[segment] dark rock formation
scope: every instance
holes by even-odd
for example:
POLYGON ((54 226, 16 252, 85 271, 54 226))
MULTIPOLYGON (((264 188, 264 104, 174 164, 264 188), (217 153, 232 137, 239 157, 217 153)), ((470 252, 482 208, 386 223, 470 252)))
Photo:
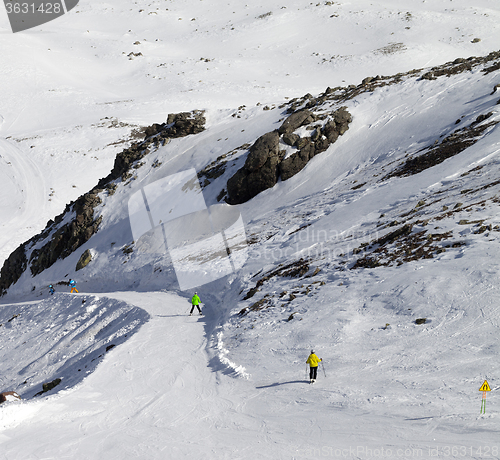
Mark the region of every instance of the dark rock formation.
POLYGON ((301 137, 293 132, 300 127, 316 122, 317 118, 311 111, 304 109, 291 114, 283 123, 278 130, 262 135, 250 149, 244 167, 237 171, 227 182, 227 189, 228 197, 226 201, 230 204, 242 204, 263 191, 274 186, 281 175, 281 180, 286 180, 298 173, 316 155, 326 150, 341 135, 346 132, 352 119, 346 108, 342 107, 331 114, 331 119, 322 127, 311 127, 312 133, 310 137, 301 137), (279 150, 280 135, 282 141, 287 144, 296 147, 298 150, 285 159, 284 153, 279 150))
POLYGON ((314 155, 315 153, 315 147, 313 143, 309 140, 301 149, 282 161, 280 165, 280 172, 282 180, 286 180, 293 176, 303 169, 305 166, 314 155))
POLYGON ((228 180, 227 187, 229 197, 228 202, 231 204, 237 204, 245 202, 265 190, 275 185, 278 179, 278 165, 280 160, 279 143, 279 135, 277 131, 264 134, 250 148, 244 167, 228 180))
POLYGON ((79 260, 76 266, 76 271, 78 271, 82 269, 88 265, 91 262, 92 258, 92 254, 91 252, 88 248, 82 255, 79 260))
POLYGON ((35 397, 43 394, 50 391, 61 383, 62 380, 60 378, 56 378, 56 379, 50 382, 42 384, 42 391, 39 392, 35 394, 35 397))
POLYGON ((169 114, 167 120, 167 126, 162 130, 161 134, 165 137, 173 138, 184 137, 193 134, 197 134, 203 131, 206 121, 203 111, 196 111, 192 112, 185 112, 177 114, 169 114))
POLYGON ((43 392, 47 392, 51 390, 61 383, 61 379, 59 378, 56 379, 48 383, 44 383, 42 386, 43 390, 43 392))
POLYGON ((288 117, 278 130, 280 135, 287 134, 291 133, 297 129, 302 126, 310 123, 314 121, 314 117, 313 113, 306 109, 305 110, 301 110, 294 113, 288 117))
POLYGON ((250 149, 244 166, 247 171, 251 172, 255 172, 262 168, 265 165, 269 158, 278 156, 279 138, 278 132, 274 131, 261 136, 250 149))
POLYGON ((283 142, 291 146, 294 146, 300 138, 301 137, 297 134, 291 133, 287 133, 282 136, 282 138, 283 142))
POLYGON ((173 138, 184 137, 191 134, 197 134, 203 131, 206 120, 203 111, 195 111, 191 112, 184 112, 176 114, 169 114, 166 123, 160 124, 154 124, 144 129, 146 139, 150 137, 160 135, 161 138, 173 138))
POLYGON ((33 276, 38 274, 55 263, 58 258, 64 259, 79 247, 90 239, 92 235, 96 232, 99 226, 101 219, 94 220, 94 207, 101 203, 101 200, 94 190, 77 199, 71 208, 76 212, 76 217, 70 222, 58 228, 53 234, 52 238, 43 246, 39 249, 33 249, 29 260, 30 270, 33 276))
POLYGON ((485 132, 499 123, 498 121, 494 121, 479 125, 481 123, 492 115, 492 111, 490 113, 479 115, 475 121, 469 126, 456 131, 443 139, 439 144, 428 147, 425 152, 413 157, 407 159, 404 163, 382 179, 385 180, 394 177, 399 177, 415 175, 429 168, 437 165, 469 148, 481 139, 485 132))
POLYGON ((7 288, 18 280, 26 269, 28 264, 25 248, 26 250, 26 242, 20 246, 8 257, 0 271, 0 294, 3 294, 7 288))

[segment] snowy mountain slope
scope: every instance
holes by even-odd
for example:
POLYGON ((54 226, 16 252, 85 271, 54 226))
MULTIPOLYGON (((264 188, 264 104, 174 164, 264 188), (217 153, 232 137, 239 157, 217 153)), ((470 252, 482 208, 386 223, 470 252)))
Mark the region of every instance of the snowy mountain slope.
MULTIPOLYGON (((315 94, 330 86, 357 84, 366 76, 401 72, 442 63, 460 57, 483 55, 498 48, 499 13, 494 0, 475 1, 473 6, 465 0, 422 2, 385 1, 374 4, 366 1, 314 3, 298 0, 285 4, 273 1, 249 4, 236 0, 225 3, 220 9, 199 0, 169 2, 155 1, 146 4, 124 1, 95 5, 81 1, 71 13, 27 32, 11 34, 4 8, 0 8, 0 53, 3 64, 0 77, 4 90, 0 112, 0 135, 8 142, 2 146, 2 157, 13 156, 8 152, 16 149, 14 169, 35 163, 46 185, 28 193, 45 197, 45 210, 29 224, 20 219, 13 238, 2 240, 1 258, 5 259, 14 248, 43 229, 45 223, 93 185, 110 170, 117 149, 111 144, 124 141, 137 129, 164 120, 165 114, 196 109, 218 109, 269 103, 309 92, 315 94)), ((10 219, 11 212, 6 208, 2 213, 4 219, 10 219)))
MULTIPOLYGON (((143 158, 145 164, 136 170, 137 179, 120 184, 113 195, 103 194, 101 229, 81 249, 34 278, 25 273, 6 298, 26 297, 34 281, 36 296, 45 296, 45 283, 77 275, 82 292, 103 292, 111 286, 128 292, 104 294, 137 306, 152 318, 129 340, 106 355, 101 365, 75 388, 48 398, 24 400, 21 414, 14 412, 14 404, 2 408, 3 444, 10 458, 74 456, 144 458, 253 458, 256 452, 263 458, 317 458, 348 454, 354 458, 404 458, 432 458, 436 451, 451 458, 499 458, 496 443, 498 432, 496 405, 498 339, 498 294, 495 263, 498 250, 498 127, 498 95, 492 92, 497 73, 485 74, 479 69, 427 82, 412 75, 399 84, 387 86, 343 102, 353 114, 353 124, 345 136, 296 175, 241 206, 249 242, 249 258, 244 268, 233 276, 199 288, 207 315, 202 319, 186 318, 189 302, 171 293, 134 292, 177 287, 168 255, 140 253, 131 244, 127 205, 139 182, 157 180, 194 163, 200 167, 281 124, 284 108, 241 110, 239 119, 226 112, 209 114, 206 132, 174 140, 143 158), (387 178, 413 156, 431 152, 457 130, 474 125, 479 116, 492 113, 479 124, 491 124, 467 149, 416 175, 387 178), (309 387, 304 361, 312 347, 325 361, 316 387, 309 387), (479 417, 480 385, 487 378, 492 388, 486 414, 479 417), (81 251, 91 247, 96 257, 85 269, 75 274, 74 267, 81 251), (53 442, 36 445, 27 440, 46 438, 48 433, 58 433, 53 442)), ((203 190, 209 204, 220 191, 221 185, 239 166, 247 150, 239 149, 240 158, 203 190)), ((62 374, 49 366, 51 377, 62 374)))
POLYGON ((122 150, 123 142, 128 143, 131 127, 124 123, 119 123, 115 120, 102 120, 93 125, 84 127, 80 126, 67 128, 63 134, 60 129, 48 130, 40 134, 27 133, 23 136, 8 136, 0 141, 4 175, 13 179, 3 180, 0 186, 5 200, 0 209, 4 229, 1 252, 3 261, 19 245, 20 241, 25 241, 43 229, 49 219, 60 213, 68 202, 75 199, 95 185, 97 178, 106 176, 112 166, 115 155, 122 150), (6 229, 17 229, 15 239, 6 229), (123 139, 117 143, 117 135, 123 139))
MULTIPOLYGON (((371 459, 375 450, 383 458, 431 457, 436 449, 451 458, 459 458, 464 448, 471 458, 497 458, 494 401, 486 416, 478 417, 479 397, 475 380, 464 378, 457 362, 443 362, 431 355, 429 361, 413 354, 412 344, 426 354, 440 354, 431 344, 438 345, 463 365, 463 351, 452 347, 453 341, 444 330, 427 325, 419 334, 426 334, 425 349, 417 338, 416 328, 392 327, 386 330, 365 331, 367 316, 357 317, 346 327, 360 301, 354 297, 333 317, 315 319, 309 332, 320 330, 320 335, 300 336, 296 328, 302 323, 302 335, 307 329, 303 322, 292 323, 293 331, 277 340, 247 341, 246 361, 252 361, 255 373, 247 379, 234 379, 210 358, 213 347, 208 348, 202 325, 208 330, 215 323, 212 313, 200 320, 178 315, 189 308, 185 300, 170 294, 122 292, 109 295, 146 309, 152 318, 134 337, 105 356, 103 363, 76 388, 47 397, 3 406, 0 412, 2 429, 0 441, 6 458, 60 458, 65 456, 103 458, 253 458, 256 454, 263 458, 319 458, 339 452, 351 452, 352 458, 371 459), (309 339, 315 340, 325 361, 326 379, 321 373, 317 386, 311 388, 304 377, 304 363, 308 350, 303 343, 309 339), (344 314, 345 334, 339 334, 332 356, 331 335, 344 314), (320 336, 327 334, 327 348, 320 336)), ((456 342, 465 344, 475 330, 462 322, 456 342)), ((407 284, 407 272, 399 274, 390 284, 407 284)), ((448 320, 460 321, 459 309, 449 311, 448 320)), ((373 286, 373 277, 368 276, 366 286, 373 286)), ((475 362, 465 375, 476 371, 475 362)), ((424 290, 422 282, 415 291, 424 290)))
MULTIPOLYGON (((394 201, 411 208, 431 193, 436 193, 440 182, 447 183, 450 175, 464 173, 496 155, 497 94, 493 90, 499 72, 486 72, 495 62, 494 58, 467 70, 430 80, 422 79, 427 70, 394 79, 381 80, 378 87, 358 87, 358 91, 349 95, 349 88, 341 90, 311 108, 317 115, 328 114, 343 104, 352 113, 354 121, 348 132, 325 152, 318 155, 297 175, 260 194, 252 200, 240 206, 243 220, 252 241, 270 233, 273 225, 279 228, 272 234, 284 235, 279 245, 263 244, 252 250, 248 264, 256 272, 264 266, 260 251, 271 251, 271 263, 277 264, 292 257, 290 246, 307 253, 309 246, 315 252, 323 242, 315 240, 315 234, 339 237, 338 245, 349 231, 375 234, 382 229, 372 226, 385 206, 394 206, 394 201), (449 140, 471 137, 471 132, 476 133, 464 155, 457 146, 456 155, 418 174, 405 177, 392 177, 408 158, 433 154, 433 149, 454 144, 449 140), (308 230, 304 243, 290 244, 297 236, 290 236, 304 224, 304 205, 308 210, 308 230), (254 222, 260 220, 270 226, 265 231, 260 225, 254 230, 254 222), (440 107, 445 104, 448 109, 445 117, 440 107), (252 259, 256 259, 257 267, 252 266, 252 259), (280 257, 280 246, 286 249, 280 257), (293 223, 295 213, 299 222, 293 223)), ((131 234, 130 200, 144 184, 158 183, 165 178, 192 167, 200 171, 215 160, 220 162, 221 173, 214 179, 202 181, 204 198, 208 206, 216 204, 228 180, 245 161, 248 146, 264 133, 278 128, 286 116, 287 104, 272 108, 239 109, 237 118, 234 112, 207 113, 207 129, 199 134, 172 140, 164 145, 159 144, 149 145, 147 154, 138 161, 125 180, 117 179, 114 194, 108 190, 100 193, 102 203, 96 209, 94 220, 100 221, 98 233, 61 263, 47 269, 34 279, 28 269, 10 292, 27 294, 34 286, 40 294, 45 286, 70 276, 79 276, 80 282, 89 283, 86 289, 101 290, 109 283, 122 283, 126 280, 130 287, 177 287, 168 252, 144 252, 131 234), (88 249, 92 250, 94 261, 84 270, 76 274, 74 269, 82 253, 88 249), (120 271, 115 270, 114 264, 122 266, 120 271)), ((35 251, 54 240, 58 233, 51 227, 46 236, 27 249, 27 259, 31 260, 35 251)), ((68 213, 59 225, 67 223, 72 214, 68 213)), ((303 104, 312 98, 305 97, 303 104)))
POLYGON ((483 66, 436 80, 421 78, 430 68, 402 77, 398 85, 344 88, 369 76, 389 74, 497 50, 498 9, 493 1, 452 1, 421 2, 294 3, 245 5, 232 1, 226 9, 199 2, 81 4, 77 11, 28 34, 0 34, 5 63, 0 73, 10 89, 0 108, 2 158, 12 163, 3 175, 20 193, 1 203, 10 225, 0 235, 11 249, 41 230, 45 222, 110 171, 114 155, 135 129, 164 120, 166 113, 205 108, 206 131, 171 142, 145 156, 133 179, 119 183, 113 195, 101 192, 101 228, 83 247, 34 278, 27 272, 1 301, 1 390, 18 389, 24 401, 0 405, 0 457, 7 459, 72 458, 274 458, 498 458, 498 296, 496 267, 498 239, 498 110, 498 70, 485 74, 483 66), (206 316, 187 318, 190 292, 179 292, 168 253, 142 254, 132 242, 127 203, 139 183, 154 182, 189 167, 201 171, 222 155, 230 153, 225 172, 202 189, 208 206, 215 203, 228 178, 243 164, 249 143, 282 124, 289 97, 309 92, 317 96, 336 84, 357 95, 313 106, 318 113, 346 105, 354 118, 348 132, 298 174, 240 206, 249 241, 249 260, 239 273, 198 288, 206 316), (457 155, 412 176, 389 176, 417 156, 439 152, 454 144, 457 155), (307 384, 305 361, 312 346, 324 360, 316 386, 307 384), (81 295, 73 296, 60 284, 55 297, 48 297, 46 285, 75 275, 81 295), (486 414, 480 415, 480 387, 486 378, 491 385, 486 414), (76 261, 85 249, 91 249, 95 260, 75 274, 76 261), (459 152, 457 141, 487 125, 469 147, 459 152), (34 397, 44 382, 63 379, 50 393, 34 397), (40 198, 44 191, 56 191, 49 202, 40 198))

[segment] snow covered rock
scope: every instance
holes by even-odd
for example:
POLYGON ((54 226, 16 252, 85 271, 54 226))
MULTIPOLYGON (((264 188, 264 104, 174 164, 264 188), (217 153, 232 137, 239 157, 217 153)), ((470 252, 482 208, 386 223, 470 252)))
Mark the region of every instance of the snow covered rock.
POLYGON ((302 126, 310 123, 314 121, 314 116, 312 112, 306 109, 295 112, 290 115, 283 123, 279 129, 279 134, 288 134, 293 132, 297 129, 302 126))
POLYGON ((169 114, 167 120, 168 128, 163 133, 168 137, 184 137, 191 134, 197 134, 201 132, 205 129, 205 124, 206 120, 203 111, 195 111, 191 112, 184 112, 176 114, 169 114))
POLYGON ((35 396, 39 396, 45 393, 50 391, 61 383, 62 380, 59 378, 57 378, 53 380, 53 381, 45 383, 42 384, 42 391, 39 392, 35 394, 35 396))
POLYGON ((287 117, 278 130, 267 133, 260 137, 250 148, 244 167, 238 170, 227 182, 228 197, 227 202, 234 205, 244 203, 263 191, 272 187, 277 183, 278 179, 287 180, 302 170, 309 161, 316 155, 323 152, 344 133, 348 130, 352 117, 344 106, 329 114, 329 119, 324 126, 310 126, 318 121, 318 117, 308 109, 298 110, 287 117), (279 146, 280 139, 287 144, 298 149, 287 157, 284 151, 280 151, 279 146), (294 131, 307 125, 312 134, 306 137, 302 137, 294 131))
POLYGON ((21 400, 21 398, 16 392, 12 391, 6 391, 8 392, 4 392, 0 393, 0 404, 10 401, 16 401, 21 400))

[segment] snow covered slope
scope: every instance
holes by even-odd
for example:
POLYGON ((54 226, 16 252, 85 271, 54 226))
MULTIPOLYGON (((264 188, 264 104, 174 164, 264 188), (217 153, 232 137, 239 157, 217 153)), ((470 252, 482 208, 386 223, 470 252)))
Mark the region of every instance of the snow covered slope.
MULTIPOLYGON (((145 251, 132 233, 134 220, 131 204, 144 184, 156 184, 183 171, 196 170, 202 185, 203 199, 208 207, 218 203, 229 179, 244 163, 250 145, 263 134, 279 128, 291 107, 298 109, 306 105, 319 118, 327 116, 341 106, 347 107, 353 119, 350 129, 324 152, 314 157, 301 172, 265 191, 239 207, 251 243, 247 271, 253 275, 268 264, 275 265, 303 257, 317 259, 328 253, 331 259, 350 251, 363 242, 351 234, 364 234, 367 241, 388 232, 385 228, 398 226, 397 212, 409 212, 421 201, 432 200, 446 205, 461 192, 458 187, 474 190, 493 182, 494 173, 488 165, 495 160, 497 152, 498 94, 494 89, 498 78, 497 53, 484 60, 461 61, 437 68, 377 79, 372 83, 330 90, 315 99, 311 94, 284 104, 229 111, 206 112, 207 126, 201 133, 159 143, 147 144, 146 154, 134 163, 131 170, 98 193, 102 203, 94 210, 94 220, 100 222, 98 233, 62 261, 43 271, 33 279, 32 261, 18 282, 9 289, 9 295, 25 295, 34 290, 39 295, 45 295, 46 285, 77 276, 81 287, 91 292, 106 291, 110 285, 135 289, 179 288, 168 250, 145 251), (94 261, 83 270, 76 272, 77 261, 86 250, 92 251, 94 261), (476 168, 480 175, 461 176, 476 168), (382 214, 391 215, 391 220, 378 218, 382 214), (442 192, 451 197, 436 199, 442 192), (433 72, 444 76, 427 78, 433 72)), ((29 262, 42 247, 58 244, 58 229, 76 217, 71 209, 61 217, 61 224, 49 226, 43 236, 25 250, 29 262)), ((155 206, 170 209, 167 193, 155 206)), ((298 133, 306 137, 308 132, 300 127, 298 133)), ((471 194, 468 202, 473 203, 477 196, 471 194)), ((488 193, 494 197, 496 183, 488 193)))
MULTIPOLYGON (((498 49, 500 14, 496 0, 476 0, 473 5, 468 0, 399 1, 311 2, 307 0, 252 2, 230 0, 216 8, 212 2, 196 0, 170 1, 157 0, 142 4, 129 0, 111 1, 101 4, 81 1, 74 10, 58 19, 22 33, 12 34, 4 8, 0 8, 0 81, 3 87, 0 120, 2 175, 17 176, 18 198, 24 204, 3 203, 0 209, 6 237, 0 241, 0 260, 4 260, 17 246, 42 230, 46 222, 62 211, 64 205, 87 191, 109 172, 115 155, 123 144, 135 139, 135 132, 144 126, 164 121, 167 114, 196 109, 231 109, 244 105, 252 108, 259 102, 264 105, 309 93, 316 94, 330 87, 358 84, 366 76, 387 75, 440 64, 461 57, 486 54, 498 49), (29 180, 34 174, 39 180, 29 180)), ((2 196, 12 196, 10 182, 1 180, 2 196)))
MULTIPOLYGON (((47 398, 36 398, 2 408, 3 444, 11 458, 49 457, 210 458, 282 458, 317 458, 350 454, 354 458, 413 458, 431 458, 435 452, 458 459, 465 452, 471 458, 498 458, 496 401, 499 343, 497 268, 499 230, 498 95, 492 92, 497 72, 485 74, 481 65, 472 71, 428 81, 414 75, 343 102, 353 114, 353 125, 340 141, 311 161, 303 171, 241 206, 250 247, 247 265, 236 274, 199 288, 207 316, 199 320, 187 318, 188 301, 171 293, 146 291, 178 287, 167 255, 141 253, 132 245, 127 203, 141 181, 158 179, 194 163, 200 168, 218 156, 278 126, 284 109, 241 111, 241 119, 222 111, 211 118, 205 132, 173 141, 146 156, 133 181, 120 182, 114 195, 103 194, 101 229, 80 250, 32 279, 28 273, 9 291, 6 300, 26 295, 35 284, 35 296, 46 297, 46 283, 76 275, 82 292, 104 292, 112 286, 124 293, 100 295, 99 305, 110 310, 114 297, 146 310, 131 317, 152 319, 123 345, 103 356, 104 362, 81 383, 47 398), (476 142, 445 161, 413 175, 397 175, 412 157, 430 154, 474 132, 476 142), (309 388, 304 361, 312 347, 325 361, 316 387, 309 388), (486 378, 493 388, 486 415, 479 416, 480 386, 486 378), (81 272, 73 272, 81 251, 91 247, 95 259, 81 272), (49 438, 48 433, 58 433, 40 446, 27 440, 49 438)), ((76 328, 65 322, 61 340, 51 332, 54 318, 42 318, 41 329, 28 333, 30 340, 57 341, 50 349, 55 362, 35 361, 46 369, 23 394, 22 376, 6 368, 12 387, 28 399, 44 379, 74 380, 71 351, 64 350, 76 328)), ((209 204, 223 183, 242 162, 237 160, 204 190, 209 204)), ((91 348, 77 355, 79 367, 110 342, 105 332, 102 341, 90 338, 91 348)), ((84 315, 85 304, 77 311, 79 297, 64 305, 65 294, 60 294, 53 312, 61 317, 61 307, 84 315)), ((15 353, 22 369, 28 358, 21 349, 15 353)), ((37 304, 31 303, 22 312, 29 318, 37 304)), ((16 303, 6 309, 6 318, 21 307, 16 303)))
POLYGON ((135 333, 149 318, 143 310, 115 301, 103 300, 93 296, 73 297, 60 292, 51 297, 35 303, 29 303, 6 305, 1 309, 1 318, 3 342, 2 387, 15 388, 26 397, 30 398, 43 389, 41 383, 64 377, 58 390, 72 388, 94 370, 103 355, 135 333))
POLYGON ((0 405, 0 459, 112 458, 162 459, 443 458, 499 459, 498 389, 499 321, 498 257, 500 197, 498 56, 486 62, 458 61, 445 67, 458 70, 442 76, 428 66, 496 50, 500 14, 495 2, 483 0, 472 5, 464 1, 313 3, 296 0, 285 5, 272 2, 255 5, 233 2, 218 9, 205 1, 81 4, 71 13, 28 34, 0 34, 5 63, 0 75, 12 86, 0 109, 3 188, 3 258, 110 171, 115 153, 127 146, 143 126, 165 121, 166 113, 205 108, 206 130, 150 149, 126 180, 117 179, 114 193, 102 190, 95 217, 102 216, 99 231, 74 253, 33 277, 27 270, 3 298, 0 308, 0 391, 16 390, 24 400, 0 405), (187 317, 192 290, 181 291, 168 252, 142 253, 130 228, 129 201, 139 187, 192 167, 198 170, 207 207, 215 204, 228 179, 243 165, 249 146, 263 134, 281 126, 289 106, 306 106, 321 116, 345 105, 354 119, 347 132, 297 174, 240 206, 248 242, 248 261, 238 272, 197 288, 203 302, 204 317, 187 317), (305 361, 312 347, 324 361, 316 385, 308 384, 305 361), (51 298, 46 285, 76 277, 81 294, 71 295, 62 283, 51 298), (479 415, 483 380, 490 382, 486 414, 479 415), (74 271, 79 257, 88 248, 94 259, 82 270, 74 271), (220 167, 223 174, 204 183, 209 165, 220 167), (43 383, 61 382, 41 395, 43 383), (380 77, 359 85, 366 76, 380 77), (458 71, 466 62, 478 64, 458 71), (420 71, 385 77, 423 67, 420 71))

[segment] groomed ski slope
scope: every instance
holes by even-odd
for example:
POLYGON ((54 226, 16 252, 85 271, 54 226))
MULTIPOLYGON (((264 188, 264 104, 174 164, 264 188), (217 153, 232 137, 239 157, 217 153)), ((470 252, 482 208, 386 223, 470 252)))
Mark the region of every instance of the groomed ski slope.
MULTIPOLYGON (((302 345, 307 339, 281 350, 275 341, 252 344, 247 361, 251 375, 242 379, 226 373, 214 351, 207 349, 207 334, 216 324, 217 308, 205 307, 206 317, 188 316, 189 302, 184 298, 165 292, 117 292, 99 296, 120 300, 145 310, 151 319, 126 342, 108 352, 97 369, 74 388, 32 400, 3 406, 0 412, 2 459, 124 458, 145 459, 207 459, 394 458, 433 458, 429 454, 438 449, 441 457, 460 458, 455 449, 471 448, 473 453, 490 450, 491 455, 467 455, 468 458, 498 458, 493 452, 497 430, 498 410, 489 406, 487 416, 479 416, 480 394, 477 390, 477 372, 496 359, 495 355, 473 359, 480 348, 493 346, 495 327, 485 319, 498 313, 498 293, 496 287, 466 276, 467 268, 458 264, 456 298, 444 307, 434 306, 432 323, 418 335, 412 331, 401 350, 396 336, 408 335, 408 328, 398 324, 388 331, 377 330, 367 335, 365 327, 381 310, 371 309, 370 317, 358 311, 351 294, 345 294, 338 320, 350 318, 349 327, 337 335, 331 322, 325 331, 320 328, 328 321, 320 315, 310 335, 319 343, 318 354, 324 359, 327 379, 320 368, 317 384, 312 386, 306 381, 304 363, 309 351, 302 345), (480 334, 484 342, 473 347, 470 362, 454 362, 461 348, 480 334), (482 292, 479 317, 474 308, 479 296, 470 294, 472 287, 482 292), (283 356, 271 368, 265 356, 278 354, 283 356), (325 340, 330 333, 335 342, 330 347, 325 340)), ((415 286, 406 298, 422 298, 422 286, 415 286)), ((435 281, 424 290, 433 290, 448 280, 435 275, 435 281)), ((395 286, 408 275, 404 272, 395 274, 390 285, 395 286)), ((371 279, 371 285, 384 282, 371 279)))

